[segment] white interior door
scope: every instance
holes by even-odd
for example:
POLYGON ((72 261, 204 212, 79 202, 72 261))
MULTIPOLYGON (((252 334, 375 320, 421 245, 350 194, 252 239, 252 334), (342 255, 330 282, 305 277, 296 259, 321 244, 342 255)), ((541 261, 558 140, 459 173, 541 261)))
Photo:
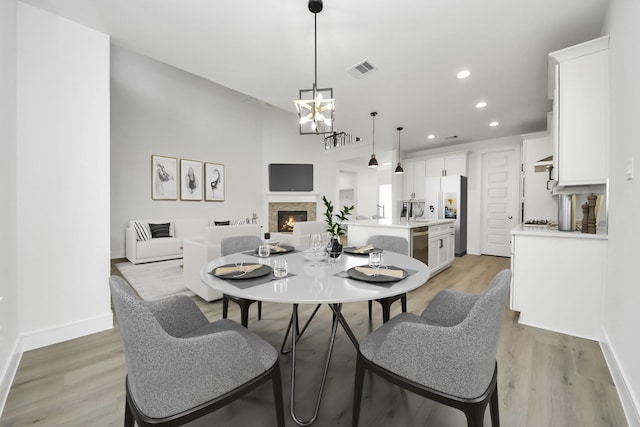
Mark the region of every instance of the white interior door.
POLYGON ((511 252, 510 247, 511 230, 516 225, 518 216, 518 193, 519 189, 518 170, 518 163, 515 150, 507 150, 503 151, 486 153, 482 155, 482 220, 481 254, 509 257, 511 252))

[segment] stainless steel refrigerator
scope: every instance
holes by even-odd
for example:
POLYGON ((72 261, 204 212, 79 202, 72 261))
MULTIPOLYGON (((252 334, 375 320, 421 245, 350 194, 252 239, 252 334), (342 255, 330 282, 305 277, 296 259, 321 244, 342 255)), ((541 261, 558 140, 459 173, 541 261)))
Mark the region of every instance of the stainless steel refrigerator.
POLYGON ((430 219, 455 219, 455 256, 462 256, 466 254, 467 248, 467 177, 457 175, 455 176, 427 177, 425 184, 425 200, 424 217, 430 219))

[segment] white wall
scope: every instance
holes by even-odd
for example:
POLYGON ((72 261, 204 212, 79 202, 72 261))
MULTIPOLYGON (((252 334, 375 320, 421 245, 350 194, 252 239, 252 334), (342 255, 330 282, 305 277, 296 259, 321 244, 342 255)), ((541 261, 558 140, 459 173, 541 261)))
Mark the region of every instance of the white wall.
MULTIPOLYGON (((310 197, 319 202, 323 195, 337 201, 336 182, 337 178, 336 157, 344 154, 324 150, 323 136, 299 136, 297 119, 294 114, 257 101, 245 95, 157 61, 114 46, 111 55, 111 165, 111 258, 124 257, 124 230, 129 220, 139 218, 201 218, 219 220, 251 217, 254 212, 258 214, 258 222, 267 230, 268 197, 310 197), (155 201, 151 199, 151 154, 225 164, 225 202, 186 201, 155 201), (268 189, 268 163, 314 163, 314 190, 309 193, 270 193, 268 189)), ((324 209, 320 202, 317 214, 320 219, 324 209)))
POLYGON ((17 117, 17 271, 19 294, 19 321, 23 350, 30 349, 110 328, 112 319, 107 279, 110 273, 109 252, 109 38, 105 35, 20 2, 18 8, 17 117))
POLYGON ((640 210, 640 142, 638 138, 638 118, 640 114, 640 100, 637 96, 640 92, 640 58, 638 51, 640 40, 640 2, 628 0, 611 0, 608 17, 604 30, 610 34, 611 153, 609 212, 609 248, 607 278, 605 285, 604 318, 602 327, 604 339, 603 348, 607 356, 631 426, 640 426, 640 342, 638 338, 640 287, 638 283, 638 243, 640 239, 640 228, 637 223, 640 210), (626 180, 625 171, 631 158, 635 159, 635 176, 633 180, 626 180))
POLYGON ((262 121, 259 104, 247 96, 157 61, 114 46, 112 50, 111 61, 111 257, 124 257, 124 231, 129 220, 151 218, 199 218, 222 220, 251 217, 252 212, 260 213, 262 192, 262 121), (225 202, 185 201, 160 201, 151 199, 151 154, 224 164, 225 202))
POLYGON ((15 0, 2 0, 0 4, 0 197, 2 204, 0 211, 0 243, 0 314, 0 415, 4 405, 18 361, 17 347, 19 332, 17 269, 17 230, 16 157, 16 89, 17 67, 17 4, 15 0))
MULTIPOLYGON (((467 201, 468 205, 467 238, 467 253, 472 254, 480 254, 482 206, 481 171, 482 154, 493 151, 512 149, 516 151, 516 164, 512 165, 515 171, 513 176, 519 176, 521 154, 521 138, 517 135, 512 136, 488 140, 479 141, 456 145, 452 147, 435 149, 409 153, 406 158, 441 155, 450 152, 468 151, 468 186, 467 201)), ((517 225, 517 220, 513 225, 517 225)))

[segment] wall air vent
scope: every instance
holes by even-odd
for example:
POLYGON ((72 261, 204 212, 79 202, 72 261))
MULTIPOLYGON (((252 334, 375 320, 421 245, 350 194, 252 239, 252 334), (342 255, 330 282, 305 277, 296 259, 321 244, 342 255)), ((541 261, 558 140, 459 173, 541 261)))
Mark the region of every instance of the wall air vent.
POLYGON ((360 78, 378 69, 368 60, 364 60, 359 63, 355 65, 348 69, 347 68, 347 73, 353 77, 360 78))

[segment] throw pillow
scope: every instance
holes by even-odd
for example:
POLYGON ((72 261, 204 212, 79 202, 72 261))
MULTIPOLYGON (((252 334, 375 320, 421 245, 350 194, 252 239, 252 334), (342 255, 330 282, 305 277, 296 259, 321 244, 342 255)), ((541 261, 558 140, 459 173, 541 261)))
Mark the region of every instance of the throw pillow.
POLYGON ((152 237, 155 238, 172 237, 170 234, 170 223, 164 223, 162 224, 149 224, 149 225, 151 232, 152 237))
POLYGON ((226 226, 230 225, 230 221, 214 221, 215 226, 226 226))
POLYGON ((136 233, 136 239, 139 241, 145 241, 150 239, 151 237, 151 232, 148 224, 146 223, 141 222, 137 221, 134 221, 133 226, 136 233))

